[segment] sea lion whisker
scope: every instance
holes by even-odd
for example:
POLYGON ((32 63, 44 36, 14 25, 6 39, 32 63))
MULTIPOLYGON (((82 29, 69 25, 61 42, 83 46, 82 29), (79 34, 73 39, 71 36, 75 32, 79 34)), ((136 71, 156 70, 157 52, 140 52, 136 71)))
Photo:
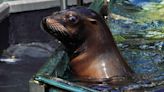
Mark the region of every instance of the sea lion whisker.
POLYGON ((62 31, 60 31, 63 36, 65 36, 64 32, 62 31))
POLYGON ((58 31, 63 37, 65 35, 63 31, 64 30, 60 30, 62 29, 58 26, 55 27, 56 31, 58 31))
POLYGON ((62 27, 60 27, 60 31, 66 36, 67 35, 66 28, 62 27))
POLYGON ((58 23, 51 25, 52 26, 56 29, 54 30, 60 31, 65 37, 67 35, 66 30, 66 28, 62 25, 58 23))
POLYGON ((52 32, 53 30, 53 33, 58 34, 60 33, 58 31, 60 30, 58 30, 54 27, 52 25, 50 27, 52 32))
POLYGON ((63 35, 68 36, 68 33, 64 31, 62 32, 65 34, 63 35))
POLYGON ((50 25, 56 29, 56 30, 60 30, 59 27, 60 25, 56 23, 54 23, 50 25))
POLYGON ((62 31, 59 25, 57 25, 56 28, 57 30, 62 32, 63 30, 62 31))
POLYGON ((52 25, 49 25, 49 28, 53 30, 55 29, 56 30, 52 25))

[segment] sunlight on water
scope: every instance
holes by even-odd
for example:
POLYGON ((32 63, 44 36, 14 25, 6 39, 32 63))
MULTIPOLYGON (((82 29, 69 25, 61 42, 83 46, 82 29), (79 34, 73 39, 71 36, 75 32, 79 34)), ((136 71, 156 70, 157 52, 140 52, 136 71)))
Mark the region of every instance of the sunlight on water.
MULTIPOLYGON (((107 23, 109 26, 121 52, 124 57, 131 67, 136 73, 136 77, 135 75, 134 78, 137 81, 133 83, 122 87, 116 87, 116 89, 112 89, 112 87, 105 87, 107 86, 99 87, 93 87, 103 90, 117 91, 126 90, 138 90, 138 92, 140 92, 144 89, 148 91, 152 91, 153 92, 154 90, 159 88, 159 89, 164 87, 164 16, 163 18, 164 12, 164 0, 110 0, 109 7, 108 5, 109 12, 108 16, 107 23)), ((102 7, 102 1, 104 0, 95 0, 95 1, 90 8, 94 10, 98 11, 100 10, 95 7, 102 7)))

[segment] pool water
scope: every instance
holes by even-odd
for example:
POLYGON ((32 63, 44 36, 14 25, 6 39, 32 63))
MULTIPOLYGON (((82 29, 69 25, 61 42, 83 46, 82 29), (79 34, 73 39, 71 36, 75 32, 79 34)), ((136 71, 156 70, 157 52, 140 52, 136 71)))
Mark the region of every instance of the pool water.
MULTIPOLYGON (((107 92, 108 91, 114 92, 127 91, 131 91, 131 90, 140 92, 145 91, 162 91, 164 87, 164 34, 163 27, 164 25, 163 18, 159 17, 162 16, 164 12, 156 13, 163 10, 162 0, 158 0, 158 2, 150 2, 147 0, 143 0, 145 6, 147 7, 143 6, 142 0, 138 0, 141 2, 136 2, 137 0, 115 0, 115 2, 112 0, 111 1, 110 5, 114 5, 109 7, 111 10, 109 16, 109 20, 107 22, 113 34, 121 53, 125 59, 131 67, 136 73, 133 79, 136 81, 134 82, 120 86, 106 85, 89 85, 88 87, 101 91, 107 92), (151 10, 147 10, 152 8, 157 10, 149 11, 151 10), (147 16, 151 14, 152 16, 147 16), (151 3, 151 5, 148 4, 151 3), (153 15, 152 14, 157 14, 153 15)), ((35 33, 37 29, 31 28, 33 33, 39 35, 31 35, 31 29, 28 36, 24 32, 23 28, 17 28, 17 26, 14 26, 10 29, 15 29, 16 35, 13 35, 10 31, 10 36, 9 40, 11 44, 9 47, 2 51, 0 51, 1 55, 0 64, 0 78, 1 76, 0 85, 0 89, 4 92, 28 92, 27 83, 31 76, 35 74, 38 70, 52 54, 57 46, 57 42, 52 42, 44 43, 43 41, 37 42, 45 35, 40 37, 40 33, 35 33), (39 39, 33 42, 26 40, 30 37, 32 41, 34 37, 39 39), (12 90, 15 89, 15 91, 12 90)), ((37 24, 38 28, 39 26, 40 19, 37 20, 37 23, 33 23, 29 20, 32 16, 28 17, 30 12, 26 13, 22 17, 28 20, 27 24, 37 24)), ((29 27, 33 27, 33 25, 25 26, 24 24, 24 22, 17 24, 19 20, 15 18, 15 21, 11 20, 10 22, 21 27, 22 24, 25 27, 26 31, 29 27)), ((15 17, 20 19, 20 16, 19 16, 15 17)), ((39 12, 37 16, 39 16, 39 12)), ((149 0, 152 1, 154 0, 149 0)))
MULTIPOLYGON (((157 92, 155 91, 159 90, 162 92, 164 91, 164 54, 163 47, 164 43, 158 42, 154 43, 156 44, 150 44, 152 45, 147 44, 138 46, 139 45, 133 45, 125 43, 120 43, 116 45, 119 47, 120 51, 125 59, 136 74, 133 76, 132 81, 133 82, 127 83, 129 82, 120 85, 116 85, 110 84, 103 82, 103 84, 94 84, 86 83, 88 84, 82 83, 80 83, 73 79, 73 83, 74 82, 88 87, 94 89, 105 92, 144 92, 146 91, 151 92, 157 92), (156 45, 157 44, 159 45, 156 45)), ((69 73, 67 77, 64 78, 67 80, 72 81, 70 78, 73 78, 69 73)), ((127 79, 130 80, 131 80, 131 78, 127 79)), ((68 73, 68 71, 66 72, 68 73)))
MULTIPOLYGON (((134 77, 135 81, 131 83, 119 86, 115 86, 107 84, 99 85, 90 85, 87 87, 101 91, 111 91, 118 92, 130 90, 134 90, 139 92, 145 90, 150 91, 154 91, 163 88, 164 84, 164 52, 161 50, 149 48, 145 49, 141 49, 136 46, 137 47, 132 47, 127 44, 123 43, 118 43, 120 44, 117 44, 122 54, 136 74, 134 77)), ((1 73, 4 75, 0 78, 5 79, 2 77, 8 78, 9 82, 5 82, 1 81, 0 89, 9 92, 12 88, 16 88, 17 91, 21 89, 18 88, 21 88, 23 83, 24 86, 27 85, 25 81, 20 81, 22 80, 26 80, 31 76, 29 75, 34 74, 38 71, 39 67, 43 65, 48 59, 50 57, 57 46, 58 45, 55 45, 51 43, 37 43, 32 42, 32 43, 23 44, 18 44, 10 46, 8 49, 4 50, 1 56, 1 65, 0 63, 1 69, 1 73), (10 76, 14 76, 11 79, 10 76), (4 89, 7 87, 9 89, 4 89), (31 70, 33 71, 31 74, 31 70), (7 74, 10 73, 10 75, 7 74), (19 84, 16 83, 19 82, 19 84), (9 60, 6 59, 11 59, 9 60)), ((26 88, 23 90, 27 90, 26 88)))
MULTIPOLYGON (((164 11, 164 1, 162 0, 110 0, 110 2, 108 6, 108 14, 107 19, 106 21, 112 33, 123 56, 129 64, 136 74, 134 77, 135 80, 136 78, 136 82, 121 87, 117 87, 113 90, 112 87, 110 87, 104 86, 105 90, 112 91, 117 90, 117 91, 128 90, 128 89, 133 90, 138 90, 138 92, 146 90, 152 92, 158 89, 158 86, 160 90, 160 88, 164 88, 164 28, 164 21, 162 15, 163 17, 164 11)), ((100 8, 101 8, 103 4, 103 0, 95 0, 95 2, 89 7, 92 9, 98 12, 100 8)), ((96 87, 99 89, 104 90, 103 87, 96 87)))

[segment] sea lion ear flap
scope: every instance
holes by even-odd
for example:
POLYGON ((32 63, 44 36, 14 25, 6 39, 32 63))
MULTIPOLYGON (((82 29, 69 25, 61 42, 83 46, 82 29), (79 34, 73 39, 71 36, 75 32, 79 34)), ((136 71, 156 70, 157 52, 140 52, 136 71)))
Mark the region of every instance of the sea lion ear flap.
POLYGON ((96 20, 92 18, 87 18, 87 20, 93 24, 97 24, 97 20, 96 20))

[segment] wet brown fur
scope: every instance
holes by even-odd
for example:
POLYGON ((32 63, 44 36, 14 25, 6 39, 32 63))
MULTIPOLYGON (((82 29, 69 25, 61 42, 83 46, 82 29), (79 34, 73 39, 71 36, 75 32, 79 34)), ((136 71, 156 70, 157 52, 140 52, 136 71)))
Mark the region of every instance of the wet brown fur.
POLYGON ((70 63, 71 69, 76 78, 83 80, 83 79, 90 80, 95 80, 102 81, 105 79, 109 79, 113 77, 117 77, 126 76, 130 77, 133 73, 133 72, 121 55, 115 43, 111 33, 108 27, 102 18, 96 13, 91 10, 85 8, 83 9, 87 11, 87 13, 83 13, 83 11, 79 9, 79 10, 75 8, 74 9, 66 10, 62 12, 44 18, 43 22, 42 22, 44 30, 45 30, 49 33, 54 36, 63 43, 66 48, 66 49, 70 54, 70 59, 71 57, 70 63), (67 20, 69 20, 71 16, 76 16, 77 20, 77 23, 69 23, 71 22, 67 20))

